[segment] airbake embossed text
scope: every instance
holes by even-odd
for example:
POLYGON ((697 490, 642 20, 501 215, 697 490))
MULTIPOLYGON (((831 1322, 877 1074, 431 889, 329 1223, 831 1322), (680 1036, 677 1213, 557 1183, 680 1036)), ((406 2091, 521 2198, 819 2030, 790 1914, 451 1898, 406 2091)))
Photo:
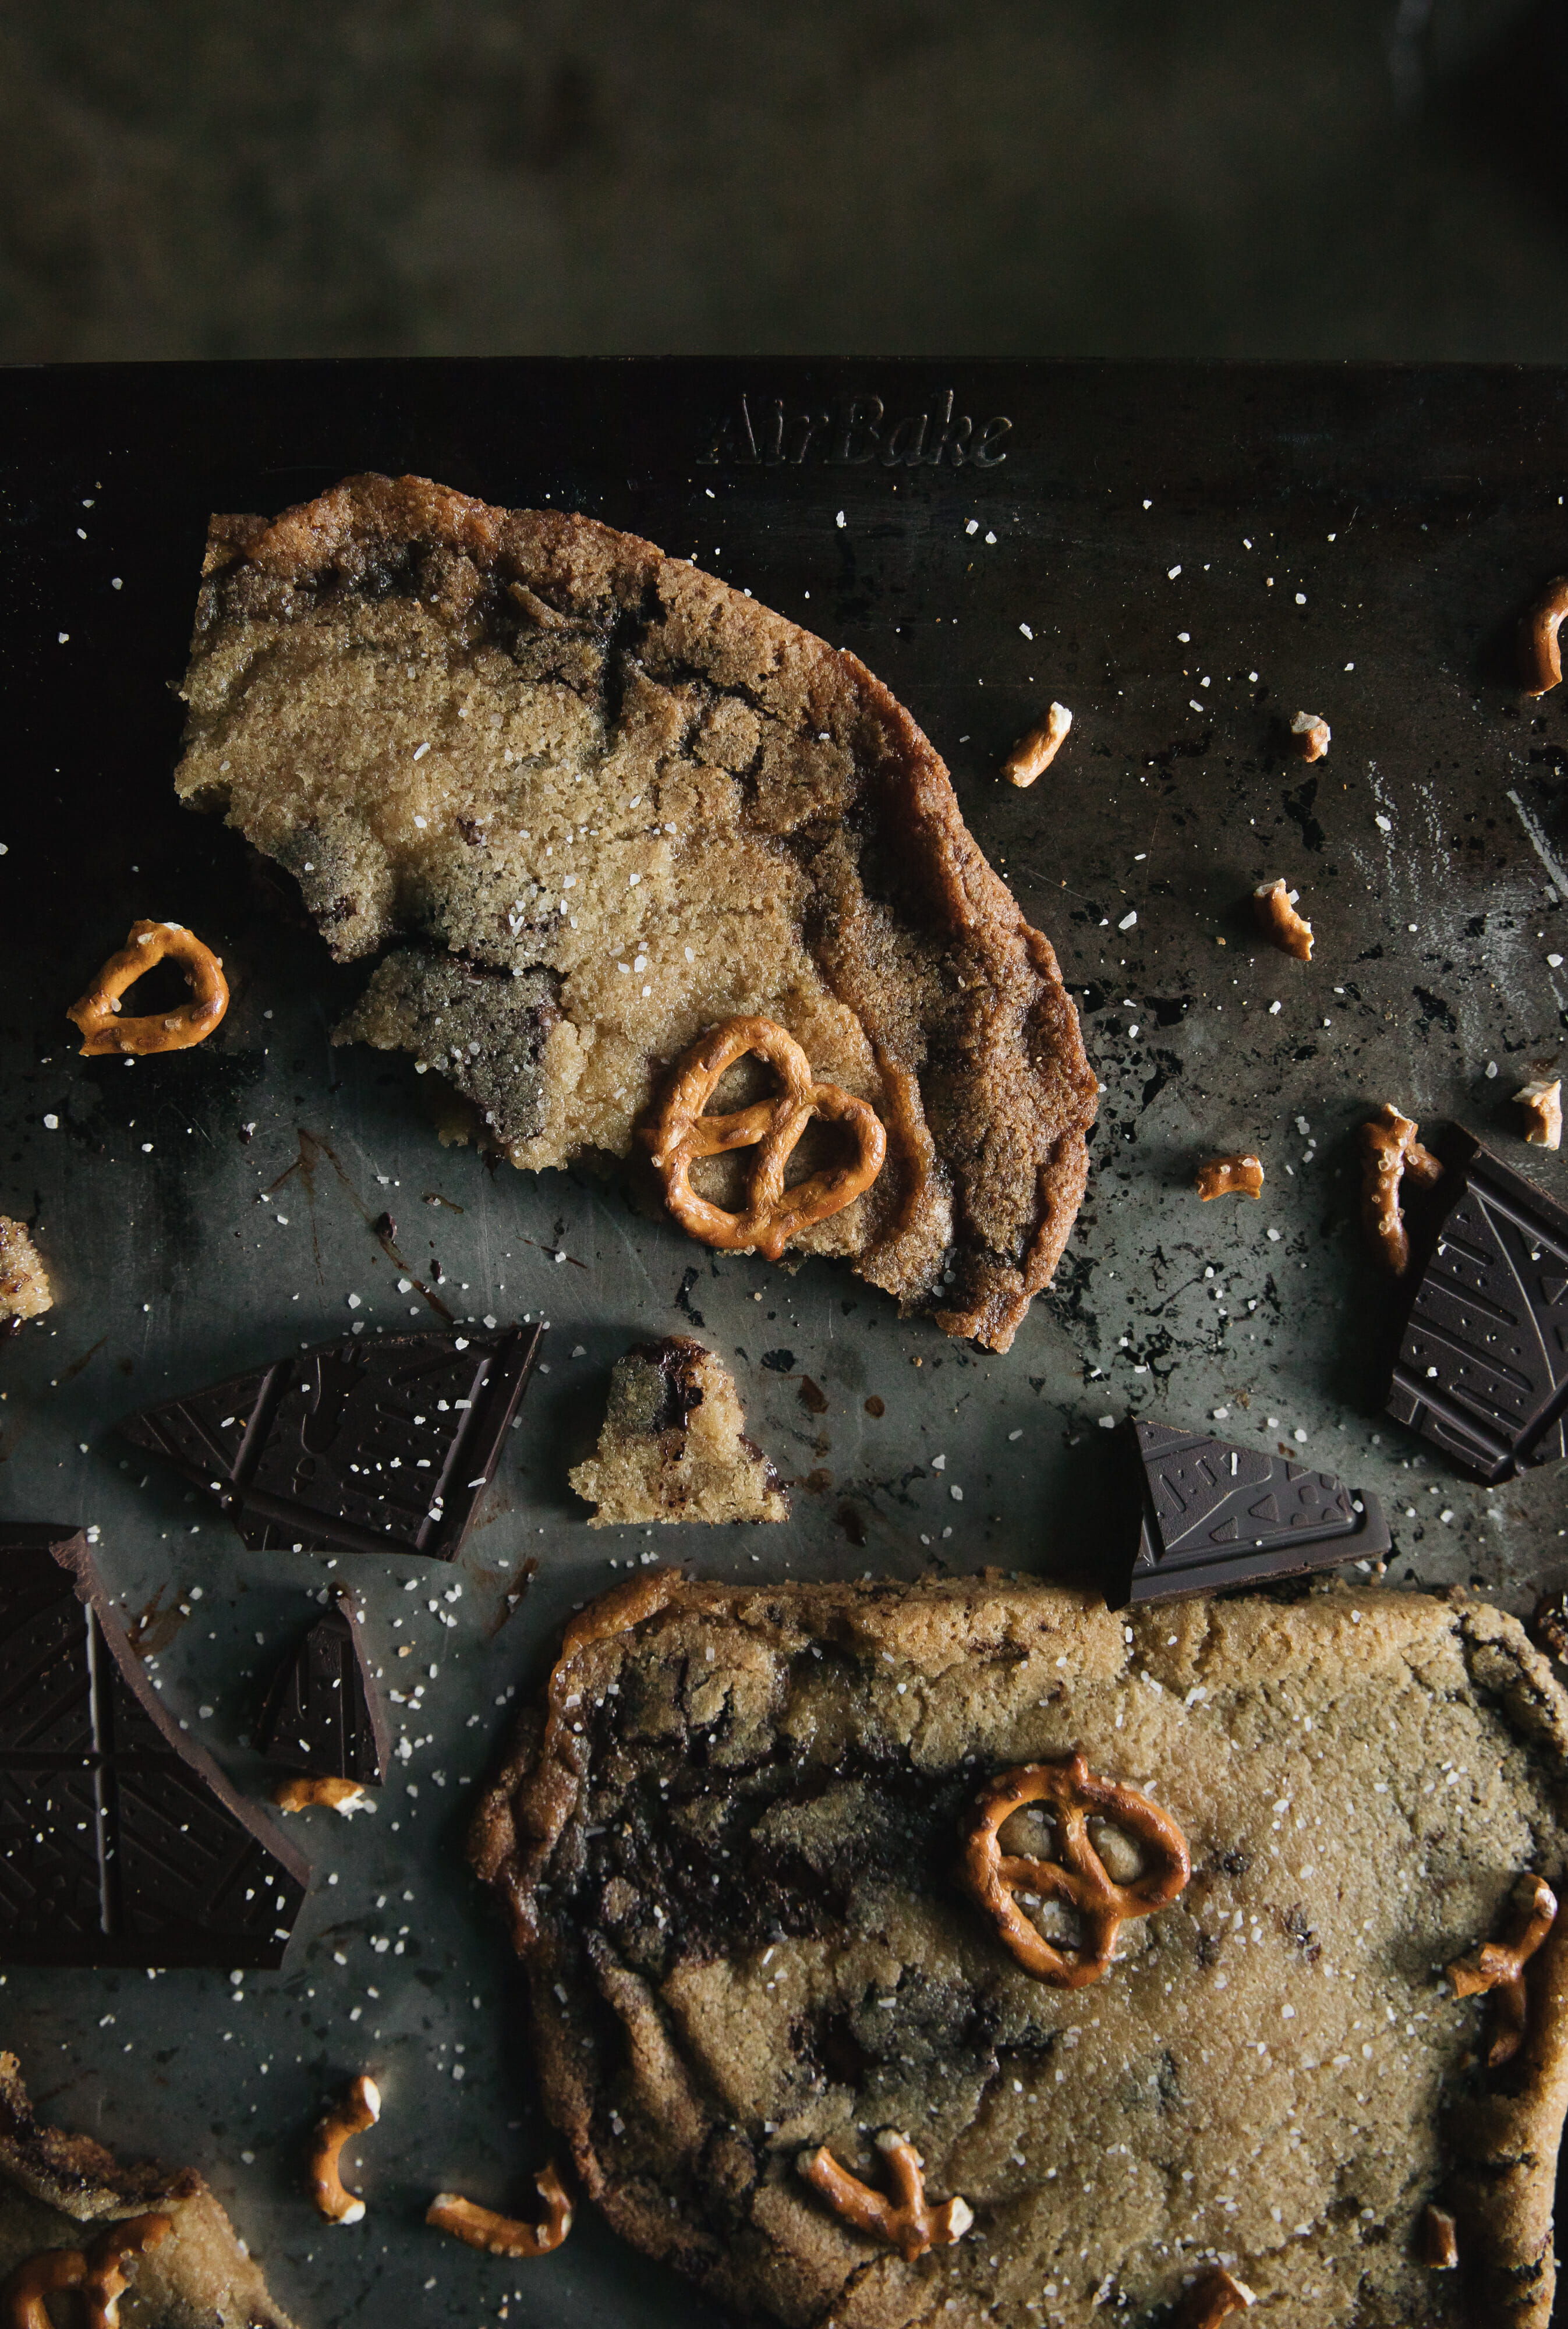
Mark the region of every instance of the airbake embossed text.
POLYGON ((793 410, 782 397, 753 402, 744 391, 713 428, 697 461, 703 465, 798 466, 808 460, 835 467, 878 462, 886 468, 996 467, 1007 457, 999 442, 1014 427, 1010 419, 998 414, 977 425, 968 414, 954 414, 955 393, 949 389, 929 409, 888 420, 883 401, 875 395, 842 395, 828 407, 793 410))

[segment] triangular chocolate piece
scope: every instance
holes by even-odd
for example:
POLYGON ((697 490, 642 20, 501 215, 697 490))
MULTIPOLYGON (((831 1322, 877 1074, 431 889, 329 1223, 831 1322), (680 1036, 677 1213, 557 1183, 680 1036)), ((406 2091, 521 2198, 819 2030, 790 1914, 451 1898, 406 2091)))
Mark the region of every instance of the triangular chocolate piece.
POLYGON ((138 1411, 118 1427, 133 1443, 168 1457, 189 1480, 220 1500, 251 1549, 336 1550, 364 1552, 416 1551, 450 1561, 459 1551, 537 1357, 543 1330, 516 1328, 499 1334, 430 1333, 342 1338, 190 1397, 138 1411))
POLYGON ((246 1803, 162 1706, 99 1581, 84 1536, 50 1524, 12 1524, 0 1531, 0 1962, 108 1966, 275 1966, 280 1964, 308 1881, 308 1864, 265 1815, 246 1803))
POLYGON ((1336 1476, 1209 1436, 1146 1420, 1130 1427, 1138 1466, 1140 1514, 1127 1598, 1135 1602, 1252 1585, 1355 1560, 1382 1559, 1392 1543, 1377 1498, 1369 1493, 1355 1499, 1336 1476))
POLYGON ((1456 1127, 1437 1145, 1445 1166, 1424 1229, 1425 1266, 1412 1271, 1412 1298, 1386 1401, 1387 1411, 1487 1482, 1497 1482, 1568 1454, 1568 1308, 1559 1297, 1568 1269, 1568 1212, 1456 1127))
POLYGON ((269 1692, 259 1725, 258 1745, 268 1759, 314 1776, 348 1779, 364 1786, 380 1786, 384 1782, 391 1739, 380 1693, 364 1651, 358 1608, 354 1596, 340 1588, 334 1607, 311 1627, 279 1671, 269 1692))

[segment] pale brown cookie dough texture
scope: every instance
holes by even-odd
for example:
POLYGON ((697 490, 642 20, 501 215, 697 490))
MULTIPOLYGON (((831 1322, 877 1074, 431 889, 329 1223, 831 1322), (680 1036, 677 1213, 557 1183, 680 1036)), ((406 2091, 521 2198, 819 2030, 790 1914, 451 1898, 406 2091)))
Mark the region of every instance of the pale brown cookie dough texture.
MULTIPOLYGON (((364 476, 278 518, 213 518, 184 693, 190 708, 179 796, 229 820, 290 873, 338 959, 381 958, 340 1037, 409 1050, 469 1098, 485 1130, 520 1165, 541 1168, 598 1154, 625 1160, 668 1067, 704 1030, 738 1014, 770 1017, 803 1045, 817 1075, 871 1102, 888 1128, 889 1161, 869 1192, 801 1237, 799 1249, 844 1257, 871 1281, 957 1334, 1004 1351, 1059 1258, 1082 1197, 1097 1089, 1051 945, 1031 927, 964 825, 945 766, 912 720, 861 663, 651 543, 565 512, 496 509, 422 479, 364 476)), ((720 1202, 745 1155, 701 1168, 720 1202)))
POLYGON ((613 1366, 606 1414, 595 1455, 571 1470, 571 1485, 580 1496, 596 1506, 590 1526, 674 1523, 782 1522, 789 1517, 789 1498, 770 1462, 744 1432, 745 1418, 732 1376, 722 1360, 691 1337, 673 1336, 632 1349, 613 1366))
MULTIPOLYGON (((1309 2329, 1546 2329, 1553 2293, 1552 2183, 1568 2081, 1568 1955, 1561 1925, 1531 1965, 1526 2044, 1506 2072, 1485 2069, 1488 2001, 1452 1996, 1444 1966, 1503 1924, 1521 1870, 1562 1885, 1568 1699, 1514 1619, 1479 1602, 1330 1587, 1295 1599, 1198 1600, 1130 1617, 1049 1585, 717 1587, 657 1572, 587 1608, 475 1825, 475 1863, 503 1896, 528 1975, 543 2095, 586 2192, 624 2237, 727 2304, 798 2329, 1098 2329, 1105 2321, 1165 2322, 1194 2275, 1218 2263, 1256 2292, 1262 2318, 1309 2329), (1194 1870, 1179 1899, 1121 1929, 1119 1957, 1100 1982, 1073 1992, 1030 1978, 958 1881, 960 1825, 979 1788, 1000 1769, 1080 1750, 1096 1773, 1145 1790, 1182 1826, 1194 1870), (819 2145, 865 2183, 885 2189, 876 2135, 892 2128, 917 2145, 931 2204, 961 2195, 977 2219, 964 2239, 911 2261, 836 2217, 797 2167, 819 2145), (1461 2268, 1437 2274, 1419 2260, 1422 2211, 1432 2202, 1456 2217, 1461 2268)), ((1004 1827, 1005 1846, 1049 1850, 1026 1812, 1004 1827)))
POLYGON ((52 1293, 43 1262, 24 1224, 0 1213, 0 1321, 30 1319, 46 1313, 52 1306, 52 1293))
MULTIPOLYGON (((194 2170, 171 2171, 150 2162, 128 2167, 91 2136, 70 2135, 37 2121, 14 2055, 0 2051, 0 2281, 43 2249, 83 2249, 111 2223, 148 2212, 168 2215, 174 2228, 159 2246, 136 2264, 119 2310, 124 2329, 296 2329, 288 2315, 271 2299, 263 2276, 202 2176, 194 2170)), ((72 2299, 60 2298, 61 2320, 72 2299)))

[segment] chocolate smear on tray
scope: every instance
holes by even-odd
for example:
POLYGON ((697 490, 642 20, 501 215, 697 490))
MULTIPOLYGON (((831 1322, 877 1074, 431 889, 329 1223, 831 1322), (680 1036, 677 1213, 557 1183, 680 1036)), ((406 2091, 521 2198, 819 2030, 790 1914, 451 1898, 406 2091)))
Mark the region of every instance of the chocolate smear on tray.
POLYGON ((308 1863, 265 1815, 237 1795, 210 1757, 182 1733, 149 1683, 100 1585, 84 1535, 51 1523, 11 1523, 0 1530, 0 1962, 123 1967, 198 1966, 273 1967, 280 1965, 307 1885, 308 1863))
POLYGON ((297 1771, 379 1787, 384 1782, 390 1747, 389 1728, 380 1693, 364 1653, 356 1597, 340 1588, 334 1606, 310 1628, 278 1672, 269 1689, 258 1726, 257 1743, 265 1757, 297 1771))
POLYGON ((172 1461, 186 1478, 217 1498, 252 1550, 414 1551, 450 1561, 461 1547, 535 1363, 543 1330, 515 1327, 500 1334, 425 1333, 345 1339, 305 1350, 269 1367, 180 1400, 138 1411, 118 1426, 122 1437, 172 1461))
POLYGON ((1137 1542, 1126 1598, 1133 1602, 1261 1584, 1354 1561, 1386 1557, 1392 1542, 1379 1502, 1370 1492, 1355 1497, 1335 1475, 1204 1434, 1144 1419, 1131 1426, 1140 1504, 1137 1542))
POLYGON ((1420 1221, 1422 1265, 1408 1275, 1414 1290, 1385 1402, 1387 1411, 1486 1482, 1497 1482, 1568 1455, 1568 1211, 1492 1155, 1468 1132, 1451 1127, 1435 1145, 1445 1169, 1420 1221))

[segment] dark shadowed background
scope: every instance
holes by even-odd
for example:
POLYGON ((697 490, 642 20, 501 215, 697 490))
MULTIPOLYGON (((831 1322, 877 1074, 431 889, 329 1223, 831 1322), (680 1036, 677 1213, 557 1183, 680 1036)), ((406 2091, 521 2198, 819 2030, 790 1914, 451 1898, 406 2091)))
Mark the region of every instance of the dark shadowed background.
POLYGON ((806 0, 749 9, 728 0, 284 0, 213 8, 207 0, 13 0, 0 6, 0 359, 731 351, 1562 359, 1568 355, 1568 195, 1560 162, 1568 117, 1568 0, 1213 0, 1202 8, 1137 0, 806 0))

